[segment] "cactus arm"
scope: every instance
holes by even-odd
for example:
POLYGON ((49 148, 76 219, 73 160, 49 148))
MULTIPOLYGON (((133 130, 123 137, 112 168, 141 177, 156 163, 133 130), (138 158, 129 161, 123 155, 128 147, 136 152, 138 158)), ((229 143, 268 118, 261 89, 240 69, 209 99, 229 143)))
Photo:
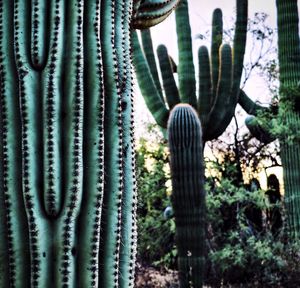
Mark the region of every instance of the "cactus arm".
POLYGON ((144 30, 141 30, 141 35, 143 51, 149 67, 150 71, 156 87, 157 91, 159 94, 163 102, 163 96, 161 86, 159 79, 156 63, 154 53, 151 35, 149 28, 144 30))
MULTIPOLYGON (((211 73, 209 59, 208 51, 207 47, 203 46, 201 46, 198 50, 198 54, 199 76, 199 86, 198 109, 198 113, 201 120, 202 126, 204 130, 206 127, 209 115, 212 105, 211 101, 212 97, 212 92, 211 73)), ((205 131, 203 131, 204 133, 205 135, 205 131)))
POLYGON ((83 148, 86 153, 83 160, 85 164, 83 182, 84 190, 80 216, 79 221, 80 228, 79 232, 78 253, 78 271, 86 271, 78 273, 78 287, 96 287, 99 276, 98 268, 99 264, 100 229, 102 210, 104 182, 104 169, 103 165, 104 157, 104 135, 103 131, 104 123, 104 99, 102 49, 100 41, 100 34, 99 27, 100 15, 96 12, 100 10, 100 1, 94 1, 88 0, 85 17, 86 25, 84 33, 85 53, 85 88, 84 130, 83 128, 84 137, 83 148))
POLYGON ((197 114, 190 105, 179 104, 172 110, 168 124, 170 155, 170 162, 173 192, 171 198, 175 218, 176 228, 176 239, 178 251, 178 258, 180 287, 190 287, 189 283, 191 282, 193 287, 202 287, 204 258, 204 243, 205 239, 204 232, 205 197, 204 184, 204 173, 201 125, 197 114))
POLYGON ((11 1, 0 1, 0 52, 1 102, 0 107, 2 124, 1 126, 2 130, 0 135, 1 143, 1 177, 1 199, 4 203, 5 209, 1 211, 1 230, 8 232, 0 236, 6 238, 4 242, 1 242, 1 248, 0 252, 1 258, 1 268, 3 273, 9 271, 6 275, 1 273, 1 284, 5 283, 2 287, 30 287, 30 278, 28 277, 31 268, 23 264, 30 261, 30 257, 28 249, 29 243, 28 235, 24 233, 27 229, 27 223, 22 192, 22 180, 19 176, 22 174, 21 145, 21 121, 19 113, 20 102, 18 96, 18 88, 15 82, 18 76, 15 66, 14 58, 14 23, 13 19, 14 3, 11 1), (6 245, 10 248, 6 250, 2 250, 6 245))
POLYGON ((271 129, 267 129, 271 127, 262 127, 257 120, 255 116, 251 115, 250 115, 246 117, 245 122, 245 123, 251 134, 261 142, 266 144, 270 143, 276 139, 269 131, 271 129))
POLYGON ((178 4, 179 0, 145 0, 134 6, 139 8, 134 14, 134 18, 132 24, 133 28, 138 29, 145 29, 158 24, 168 17, 176 7, 178 4))
POLYGON ((211 56, 212 78, 212 90, 213 88, 212 96, 213 94, 212 102, 214 102, 214 99, 216 95, 217 88, 219 77, 219 69, 220 55, 219 50, 222 43, 223 33, 223 25, 222 14, 222 10, 218 8, 214 10, 213 14, 212 23, 212 33, 211 52, 211 56))
MULTIPOLYGON (((43 166, 44 174, 43 186, 44 194, 44 205, 47 216, 54 217, 58 215, 61 209, 63 196, 62 194, 61 187, 62 182, 61 175, 62 168, 61 165, 61 154, 60 150, 61 144, 61 129, 60 122, 62 93, 61 88, 62 84, 60 76, 62 73, 61 69, 62 65, 63 45, 63 41, 58 40, 63 37, 64 4, 60 2, 55 9, 51 9, 50 19, 50 41, 49 58, 47 64, 41 73, 41 81, 42 85, 41 89, 44 121, 43 132, 44 143, 43 148, 44 168, 43 166)), ((40 66, 42 60, 37 61, 40 66)))
POLYGON ((241 106, 247 113, 252 115, 257 116, 260 111, 264 111, 269 108, 260 105, 257 103, 251 100, 247 95, 244 90, 241 89, 239 95, 239 102, 238 102, 241 106))
POLYGON ((47 38, 48 33, 47 32, 47 24, 49 20, 48 17, 49 13, 48 9, 49 7, 45 0, 32 0, 31 17, 31 63, 34 68, 38 70, 43 68, 46 64, 47 58, 48 39, 47 38))
POLYGON ((169 109, 171 110, 174 106, 180 102, 180 99, 173 73, 172 68, 168 54, 167 48, 163 45, 159 45, 157 49, 157 53, 159 61, 161 73, 162 75, 163 85, 169 109))
POLYGON ((233 47, 233 73, 232 94, 231 101, 235 106, 238 100, 240 86, 240 82, 242 74, 243 66, 243 62, 245 51, 246 41, 248 13, 248 0, 236 0, 236 7, 237 10, 236 15, 236 24, 234 40, 233 47))
POLYGON ((167 109, 164 102, 163 103, 156 89, 154 82, 143 54, 139 45, 137 33, 134 31, 132 32, 133 52, 133 60, 136 72, 137 78, 142 94, 146 96, 144 98, 148 108, 152 114, 158 125, 166 129, 169 111, 167 109))
POLYGON ((231 49, 229 45, 226 44, 221 47, 221 53, 220 70, 219 81, 217 90, 217 94, 214 105, 209 116, 209 127, 211 128, 206 131, 205 139, 210 140, 219 137, 224 131, 229 124, 234 114, 235 110, 235 105, 231 105, 231 100, 232 96, 230 92, 231 91, 232 67, 232 60, 231 49))
POLYGON ((175 12, 176 20, 176 25, 177 39, 179 55, 178 74, 179 88, 179 92, 181 99, 181 103, 187 103, 191 105, 196 109, 197 108, 196 89, 195 73, 194 69, 192 48, 191 31, 190 22, 189 24, 188 5, 187 0, 181 0, 175 12))

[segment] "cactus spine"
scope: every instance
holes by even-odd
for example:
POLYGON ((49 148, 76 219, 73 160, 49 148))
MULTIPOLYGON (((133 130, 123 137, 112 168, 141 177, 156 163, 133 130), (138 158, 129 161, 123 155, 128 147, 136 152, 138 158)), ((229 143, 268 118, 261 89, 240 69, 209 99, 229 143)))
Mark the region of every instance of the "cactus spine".
MULTIPOLYGON (((8 1, 0 0, 0 68, 1 90, 0 121, 0 243, 0 287, 133 287, 136 243, 136 194, 133 132, 132 66, 130 38, 130 24, 140 17, 138 6, 134 5, 137 18, 133 18, 133 1, 127 0, 102 1, 98 0, 8 1)), ((152 8, 147 26, 163 19, 158 16, 168 14, 172 9, 160 11, 164 5, 155 6, 156 1, 146 1, 142 4, 152 8)))
POLYGON ((211 54, 211 60, 210 62, 207 48, 203 46, 199 48, 198 58, 199 62, 199 86, 196 90, 196 82, 193 61, 191 35, 188 13, 188 5, 187 0, 182 0, 175 11, 179 54, 179 63, 177 68, 179 87, 177 88, 174 78, 174 66, 168 54, 166 46, 161 45, 158 47, 157 52, 163 83, 159 83, 157 68, 154 62, 150 31, 146 30, 142 30, 143 53, 138 41, 137 35, 134 35, 134 64, 136 69, 138 82, 147 105, 154 117, 156 121, 161 127, 166 128, 169 112, 177 103, 187 103, 194 107, 200 116, 203 132, 203 137, 204 141, 210 140, 216 138, 222 134, 230 122, 234 114, 236 105, 238 101, 239 87, 242 72, 244 51, 245 51, 247 16, 247 0, 237 1, 237 14, 236 27, 233 50, 234 54, 232 58, 231 48, 228 44, 222 45, 222 34, 223 32, 222 13, 220 9, 215 10, 213 16, 213 24, 211 54))
POLYGON ((168 124, 168 131, 170 154, 170 162, 173 190, 171 199, 175 218, 176 228, 176 239, 178 251, 178 259, 180 287, 202 287, 204 260, 204 249, 205 231, 204 233, 205 214, 204 168, 202 138, 202 131, 200 122, 196 112, 189 104, 178 104, 172 110, 168 124))

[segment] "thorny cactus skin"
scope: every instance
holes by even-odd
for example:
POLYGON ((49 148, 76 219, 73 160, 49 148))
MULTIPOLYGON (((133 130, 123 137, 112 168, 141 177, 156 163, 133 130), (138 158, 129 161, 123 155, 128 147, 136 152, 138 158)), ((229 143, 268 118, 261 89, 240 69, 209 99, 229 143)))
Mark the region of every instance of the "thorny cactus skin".
POLYGON ((130 38, 130 27, 132 23, 133 1, 127 0, 102 1, 98 0, 8 1, 0 0, 0 75, 1 85, 0 130, 0 287, 133 287, 136 243, 136 189, 133 133, 132 64, 130 38))
POLYGON ((178 40, 179 64, 177 68, 179 87, 177 88, 174 78, 174 65, 168 54, 167 48, 163 45, 158 46, 157 52, 163 83, 163 90, 159 80, 153 52, 150 30, 142 30, 143 53, 139 43, 137 35, 133 36, 134 63, 137 75, 137 79, 146 103, 156 121, 161 127, 166 128, 170 110, 178 103, 187 103, 194 107, 200 116, 203 132, 203 141, 214 139, 221 135, 227 127, 233 117, 239 94, 239 88, 243 65, 243 60, 245 49, 247 21, 247 0, 237 1, 237 14, 236 27, 233 50, 233 57, 230 45, 222 44, 222 35, 223 31, 222 14, 220 9, 214 10, 211 52, 211 60, 209 60, 208 49, 203 46, 199 48, 198 58, 199 62, 199 86, 196 90, 196 82, 193 62, 191 32, 189 21, 187 0, 182 0, 175 11, 178 40))
POLYGON ((289 131, 298 136, 286 142, 285 139, 280 139, 281 151, 281 157, 283 169, 285 193, 285 201, 287 209, 287 218, 290 231, 292 236, 300 238, 300 145, 299 141, 300 113, 299 99, 300 91, 299 85, 300 77, 300 52, 299 29, 298 25, 299 20, 297 0, 283 1, 285 0, 276 0, 277 12, 278 38, 278 47, 280 91, 279 116, 283 124, 288 127, 295 127, 295 131, 289 131), (288 111, 286 107, 289 107, 288 111))
POLYGON ((134 0, 133 11, 133 20, 132 24, 133 28, 138 29, 145 29, 160 23, 169 16, 176 7, 180 0, 134 0))
POLYGON ((204 254, 205 228, 204 230, 205 216, 204 165, 202 148, 202 131, 200 122, 196 111, 189 104, 178 104, 172 109, 168 125, 168 131, 170 154, 170 162, 173 192, 171 198, 175 218, 176 228, 176 239, 178 251, 178 262, 180 285, 181 288, 185 288, 192 287, 197 288, 202 287, 204 266, 204 254))

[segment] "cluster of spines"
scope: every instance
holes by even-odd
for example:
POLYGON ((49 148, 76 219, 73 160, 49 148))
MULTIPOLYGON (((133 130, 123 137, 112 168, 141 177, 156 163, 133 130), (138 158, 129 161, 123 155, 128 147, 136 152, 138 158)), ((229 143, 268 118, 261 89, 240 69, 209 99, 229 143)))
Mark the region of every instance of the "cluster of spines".
POLYGON ((41 263, 39 241, 39 233, 36 216, 33 192, 34 188, 33 187, 34 184, 31 178, 31 173, 35 173, 31 169, 31 165, 34 160, 32 158, 30 146, 32 145, 30 142, 30 130, 32 127, 32 119, 30 119, 28 108, 28 98, 25 82, 25 78, 28 72, 22 61, 24 51, 21 43, 20 26, 20 1, 16 0, 14 6, 14 12, 15 16, 14 21, 15 32, 14 36, 15 48, 15 52, 19 77, 19 87, 20 107, 22 123, 22 143, 23 175, 22 175, 24 199, 27 215, 30 243, 31 265, 31 285, 36 288, 39 284, 40 278, 41 263))
POLYGON ((233 62, 231 58, 231 48, 227 45, 221 46, 222 40, 222 13, 220 9, 215 9, 213 17, 213 27, 211 53, 211 66, 209 63, 208 52, 206 47, 200 47, 199 52, 199 96, 197 101, 196 93, 194 69, 192 53, 192 47, 188 14, 188 6, 187 1, 183 0, 179 5, 176 11, 176 22, 178 39, 179 57, 178 73, 179 83, 179 90, 176 86, 174 76, 173 76, 171 59, 168 55, 166 47, 160 45, 157 51, 162 74, 164 90, 166 98, 166 104, 161 94, 160 84, 157 78, 156 66, 155 63, 149 63, 153 57, 148 57, 151 52, 151 38, 147 30, 142 31, 142 36, 144 51, 147 61, 142 59, 137 36, 134 36, 135 52, 135 64, 137 72, 137 78, 148 107, 159 125, 164 128, 166 127, 168 112, 167 107, 171 108, 178 103, 188 103, 194 107, 199 113, 201 121, 203 125, 204 141, 216 138, 222 134, 228 125, 234 114, 235 108, 238 100, 243 54, 245 47, 245 41, 247 18, 247 0, 237 1, 237 18, 236 33, 234 41, 234 47, 235 53, 233 62), (142 68, 142 61, 147 62, 148 69, 142 68), (218 51, 221 50, 221 59, 218 51), (212 65, 212 74, 209 72, 212 65), (213 124, 214 120, 218 122, 213 124))
MULTIPOLYGON (((133 91, 132 87, 133 83, 130 40, 130 28, 131 18, 122 16, 121 19, 121 26, 123 30, 122 37, 122 55, 119 59, 121 59, 120 68, 123 78, 119 80, 122 85, 121 89, 122 95, 122 127, 123 131, 129 131, 123 135, 123 147, 122 151, 123 155, 123 159, 122 168, 124 172, 124 190, 122 200, 122 212, 120 257, 119 260, 119 287, 132 287, 134 284, 134 274, 136 235, 136 223, 135 219, 136 211, 136 190, 134 144, 134 123, 133 119, 134 115, 133 98, 133 91)), ((129 15, 132 15, 132 2, 125 2, 125 0, 121 6, 121 11, 128 11, 129 15)))
POLYGON ((86 85, 90 86, 86 91, 85 116, 84 120, 86 123, 84 130, 84 138, 85 140, 83 149, 88 151, 84 159, 87 166, 87 177, 84 177, 84 187, 89 191, 88 195, 83 195, 84 199, 81 209, 82 215, 80 219, 82 229, 78 232, 84 235, 78 243, 79 247, 78 258, 82 266, 87 272, 81 275, 79 285, 83 286, 90 285, 90 287, 97 287, 99 274, 99 256, 100 230, 102 209, 103 197, 104 173, 103 169, 104 153, 104 127, 103 123, 104 119, 104 93, 103 70, 102 53, 100 37, 100 0, 97 0, 93 5, 90 3, 85 17, 89 17, 87 27, 88 31, 84 35, 84 39, 89 54, 85 56, 87 73, 85 77, 86 85), (96 81, 93 85, 88 85, 91 77, 90 73, 95 73, 96 81), (89 179, 91 173, 93 181, 89 179))
POLYGON ((70 72, 74 78, 69 91, 69 97, 73 97, 74 101, 70 101, 71 109, 70 129, 72 129, 71 147, 70 151, 66 151, 69 155, 71 173, 68 172, 70 178, 66 180, 71 183, 66 184, 65 209, 63 218, 62 235, 61 275, 62 273, 61 283, 63 287, 69 287, 71 281, 74 281, 74 264, 71 258, 76 256, 74 255, 75 235, 75 220, 77 216, 81 198, 82 188, 82 128, 83 106, 83 71, 83 52, 82 48, 83 22, 83 0, 74 0, 73 5, 76 9, 70 24, 72 38, 72 42, 68 45, 74 45, 69 65, 70 72))
POLYGON ((46 177, 44 181, 45 189, 44 202, 45 200, 45 210, 49 216, 57 216, 59 212, 60 198, 59 192, 60 188, 56 176, 58 172, 55 164, 57 164, 56 153, 56 143, 55 135, 57 132, 57 128, 58 122, 56 118, 58 113, 56 105, 57 100, 55 96, 56 91, 55 75, 57 68, 58 51, 59 29, 61 24, 60 13, 60 0, 55 0, 54 16, 52 20, 53 32, 51 43, 50 56, 48 60, 48 69, 47 90, 45 102, 46 109, 45 116, 45 145, 46 154, 45 161, 46 163, 44 172, 46 177))

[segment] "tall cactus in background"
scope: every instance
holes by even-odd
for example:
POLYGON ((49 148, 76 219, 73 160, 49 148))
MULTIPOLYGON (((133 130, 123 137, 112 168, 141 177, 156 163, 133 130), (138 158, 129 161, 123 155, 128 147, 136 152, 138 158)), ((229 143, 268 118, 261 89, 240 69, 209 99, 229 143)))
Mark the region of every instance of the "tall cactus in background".
POLYGON ((98 0, 8 1, 0 0, 0 78, 1 82, 0 141, 0 287, 133 287, 136 240, 136 194, 133 131, 132 71, 131 66, 130 25, 144 27, 138 8, 146 6, 143 11, 148 12, 145 27, 156 23, 172 10, 169 1, 134 1, 134 18, 132 18, 133 2, 129 0, 102 1, 98 0))
POLYGON ((205 215, 204 169, 201 125, 196 112, 189 104, 178 104, 173 109, 170 115, 168 126, 168 131, 170 154, 170 162, 173 190, 171 198, 175 218, 176 228, 176 240, 178 252, 178 265, 179 271, 180 287, 192 287, 197 288, 202 287, 204 266, 205 215))
POLYGON ((300 137, 299 133, 300 121, 300 89, 299 85, 300 77, 300 52, 299 29, 298 25, 299 20, 297 0, 283 1, 285 0, 276 0, 277 7, 279 66, 280 93, 279 112, 280 124, 288 131, 280 140, 282 165, 284 174, 285 200, 287 211, 287 218, 291 234, 295 237, 300 238, 300 137))
POLYGON ((166 128, 170 110, 178 103, 188 103, 198 111, 202 125, 204 141, 215 139, 223 133, 233 117, 239 94, 239 88, 243 65, 246 38, 247 18, 247 0, 236 1, 237 11, 236 27, 234 40, 233 55, 230 46, 226 44, 222 45, 222 35, 223 31, 222 14, 220 9, 214 10, 211 52, 211 60, 210 62, 207 48, 203 46, 199 48, 198 56, 199 68, 199 85, 197 90, 194 69, 192 50, 191 31, 189 21, 187 0, 182 0, 176 10, 176 20, 179 56, 179 63, 177 68, 179 88, 177 88, 174 76, 174 64, 171 60, 164 45, 160 45, 157 50, 163 83, 163 88, 160 83, 154 57, 151 39, 149 30, 142 30, 143 54, 136 33, 133 38, 134 44, 134 63, 137 74, 137 79, 146 103, 156 121, 161 127, 166 128))

